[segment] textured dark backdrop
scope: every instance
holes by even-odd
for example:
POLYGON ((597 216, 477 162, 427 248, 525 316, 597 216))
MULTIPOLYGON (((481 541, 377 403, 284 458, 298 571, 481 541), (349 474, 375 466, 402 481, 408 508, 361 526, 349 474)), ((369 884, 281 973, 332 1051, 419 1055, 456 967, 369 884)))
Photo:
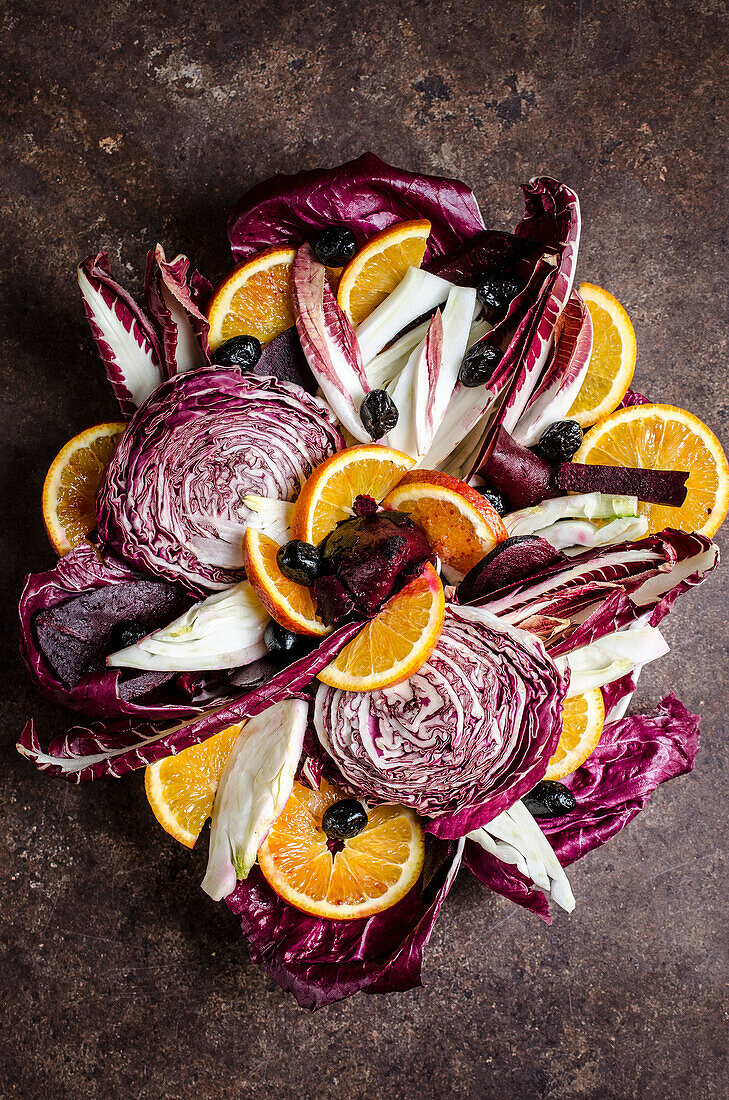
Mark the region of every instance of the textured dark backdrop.
POLYGON ((579 275, 614 290, 635 321, 639 348, 637 382, 649 395, 693 409, 727 439, 727 4, 723 2, 410 2, 378 0, 180 4, 89 3, 24 0, 2 6, 1 333, 3 667, 1 949, 0 1093, 25 1097, 524 1097, 726 1097, 726 579, 718 577, 680 605, 666 628, 673 652, 645 675, 640 698, 647 706, 672 685, 703 718, 703 747, 695 774, 662 788, 649 807, 624 833, 570 871, 578 908, 550 929, 462 876, 437 923, 425 965, 425 989, 386 998, 360 996, 310 1016, 251 965, 233 917, 198 890, 206 853, 182 850, 159 829, 146 805, 141 775, 77 788, 40 777, 13 752, 15 737, 31 711, 45 736, 65 723, 61 712, 35 699, 15 652, 15 604, 23 573, 53 564, 41 522, 40 492, 47 465, 68 436, 116 413, 84 324, 73 267, 90 250, 108 249, 115 270, 137 288, 146 249, 160 239, 171 254, 184 249, 215 280, 228 268, 224 211, 248 186, 275 172, 343 161, 369 148, 408 168, 454 174, 474 186, 489 225, 511 227, 520 214, 519 183, 547 171, 578 189, 585 216, 579 275))

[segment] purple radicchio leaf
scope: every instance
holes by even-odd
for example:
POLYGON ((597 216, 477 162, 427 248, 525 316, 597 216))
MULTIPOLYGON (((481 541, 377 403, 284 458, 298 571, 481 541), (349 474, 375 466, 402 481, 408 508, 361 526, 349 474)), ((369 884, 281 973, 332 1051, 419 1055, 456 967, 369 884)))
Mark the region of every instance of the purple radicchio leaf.
POLYGON ((643 808, 659 784, 692 770, 699 745, 699 718, 688 711, 672 692, 651 715, 636 715, 606 725, 597 747, 583 765, 563 781, 577 799, 577 809, 562 817, 539 822, 562 866, 567 866, 614 836, 643 808))
POLYGON ((362 623, 351 623, 341 628, 327 637, 310 653, 288 666, 261 685, 189 721, 184 721, 170 728, 158 728, 149 723, 112 722, 95 724, 90 728, 74 727, 63 737, 54 738, 44 753, 32 721, 27 722, 17 745, 17 750, 43 772, 78 783, 108 776, 117 777, 198 744, 224 729, 262 712, 280 701, 298 696, 361 628, 362 623))
POLYGON ((98 531, 103 544, 145 573, 181 582, 196 593, 223 589, 243 578, 242 538, 247 525, 256 513, 246 502, 248 494, 274 501, 294 501, 310 472, 344 444, 328 406, 296 386, 243 374, 235 367, 202 367, 167 380, 133 417, 107 468, 97 498, 98 531))
POLYGON ((587 370, 593 346, 593 328, 590 314, 582 298, 573 290, 555 326, 554 345, 550 360, 513 433, 517 442, 530 446, 536 444, 545 430, 551 425, 566 417, 583 383, 587 370))
POLYGON ((493 819, 542 779, 561 732, 561 708, 567 685, 537 639, 473 608, 448 606, 440 639, 426 663, 402 685, 361 695, 320 685, 316 694, 314 721, 318 738, 339 769, 348 789, 375 802, 405 804, 430 819, 425 829, 443 838, 457 838, 493 819))
POLYGON ((184 692, 175 690, 173 674, 127 673, 105 667, 105 657, 117 647, 117 629, 131 622, 137 630, 150 631, 169 622, 190 605, 190 597, 181 586, 143 576, 115 558, 102 559, 93 547, 84 543, 61 558, 52 570, 27 576, 20 603, 21 654, 42 696, 84 714, 107 718, 126 715, 136 718, 171 720, 195 714, 200 710, 184 692))
MULTIPOLYGON (((463 470, 463 475, 467 481, 491 449, 494 437, 500 426, 508 432, 513 431, 540 381, 543 369, 553 345, 557 322, 571 294, 580 236, 581 221, 578 197, 570 188, 549 177, 537 177, 524 186, 525 204, 525 217, 516 229, 516 236, 539 242, 556 252, 556 264, 551 275, 545 280, 538 304, 528 315, 528 323, 515 354, 510 354, 511 346, 506 349, 500 366, 508 375, 498 410, 463 470)), ((516 298, 509 310, 518 303, 516 298)), ((494 337, 492 332, 485 339, 494 337)))
POLYGON ((322 919, 304 913, 285 903, 269 886, 257 866, 226 900, 231 911, 239 917, 252 957, 281 988, 292 993, 301 1006, 314 1010, 362 991, 369 994, 402 991, 421 985, 422 956, 442 905, 459 870, 464 842, 442 842, 429 837, 426 841, 426 862, 422 877, 399 903, 369 918, 343 921, 322 919))
POLYGON ((211 284, 196 271, 190 275, 190 260, 182 254, 167 262, 163 246, 159 244, 148 253, 145 280, 145 295, 148 310, 160 333, 165 377, 171 377, 210 362, 210 349, 208 340, 209 322, 203 311, 212 292, 211 284))
POLYGON ((650 400, 640 393, 629 388, 626 393, 618 408, 626 408, 635 405, 646 404, 650 403, 650 400))
POLYGON ((448 254, 485 228, 474 194, 462 183, 449 178, 415 174, 389 165, 370 152, 338 167, 276 176, 258 185, 248 192, 230 213, 227 229, 234 258, 239 262, 269 247, 285 244, 297 246, 314 239, 320 230, 336 225, 346 226, 354 233, 360 246, 375 233, 403 220, 426 218, 432 223, 425 260, 448 254))
POLYGON ((78 266, 78 280, 86 316, 109 380, 124 416, 129 417, 142 402, 157 389, 162 380, 162 354, 154 328, 148 318, 128 294, 112 277, 107 253, 101 252, 94 257, 89 257, 78 266))
POLYGON ((325 267, 316 260, 310 246, 304 243, 298 250, 292 271, 292 290, 297 329, 302 347, 312 372, 329 404, 339 420, 354 437, 364 442, 372 442, 359 414, 360 405, 370 388, 364 368, 356 334, 349 320, 339 307, 336 298, 327 281, 325 267))

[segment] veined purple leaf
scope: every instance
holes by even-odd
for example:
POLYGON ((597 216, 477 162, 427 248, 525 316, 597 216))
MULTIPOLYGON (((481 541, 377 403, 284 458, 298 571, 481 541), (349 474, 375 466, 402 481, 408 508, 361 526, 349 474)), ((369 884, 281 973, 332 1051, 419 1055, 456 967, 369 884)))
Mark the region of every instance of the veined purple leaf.
POLYGON ((168 756, 175 755, 191 745, 198 744, 224 729, 262 712, 277 702, 298 696, 361 628, 362 623, 352 623, 344 626, 325 639, 309 654, 288 666, 262 685, 220 706, 212 708, 196 718, 162 730, 147 723, 131 725, 119 722, 97 723, 91 728, 73 727, 65 737, 53 738, 46 753, 42 749, 32 720, 26 724, 17 746, 19 752, 34 763, 39 770, 78 783, 108 776, 117 777, 168 756))
POLYGON ((336 225, 344 225, 354 233, 360 246, 373 234, 403 220, 426 218, 432 223, 425 260, 449 254, 466 240, 485 229, 475 196, 464 183, 449 178, 417 174, 391 166, 372 153, 365 153, 357 159, 336 167, 276 176, 251 189, 229 214, 228 231, 234 258, 239 262, 266 248, 280 244, 299 245, 315 237, 318 231, 336 225))
POLYGON ((472 840, 466 840, 463 865, 484 885, 504 897, 536 914, 548 925, 553 924, 548 901, 544 893, 535 887, 532 881, 520 872, 516 866, 501 861, 472 840))
POLYGON ((568 865, 602 844, 622 829, 645 805, 659 784, 692 770, 699 745, 699 718, 688 711, 672 692, 660 704, 652 715, 636 715, 606 725, 596 748, 583 765, 563 781, 577 799, 577 808, 563 817, 543 821, 542 828, 563 867, 568 865))
POLYGON ((208 339, 209 322, 200 306, 206 303, 212 291, 211 285, 197 271, 190 275, 190 260, 182 254, 167 262, 163 246, 159 244, 148 253, 145 281, 145 292, 147 307, 161 334, 161 344, 164 362, 165 377, 186 372, 210 361, 210 351, 208 339))
POLYGON ((631 389, 628 389, 621 403, 617 408, 626 408, 635 405, 650 403, 650 400, 638 392, 631 389))
POLYGON ((369 388, 355 331, 348 319, 338 306, 335 296, 326 280, 326 269, 316 260, 309 244, 304 244, 298 249, 292 272, 292 287, 297 329, 306 358, 330 406, 339 420, 356 439, 366 442, 372 442, 359 416, 359 408, 369 388))
POLYGON ((368 918, 356 920, 331 920, 310 916, 290 906, 273 892, 258 868, 254 868, 247 880, 238 883, 236 889, 226 900, 230 910, 239 917, 252 957, 281 988, 292 993, 300 1005, 313 1010, 361 991, 369 994, 402 991, 420 985, 423 953, 438 914, 460 868, 464 842, 441 842, 431 837, 426 838, 425 865, 420 879, 399 903, 368 918))
POLYGON ((156 333, 148 318, 128 294, 112 277, 107 253, 101 252, 94 257, 89 257, 78 266, 78 280, 86 316, 109 380, 124 416, 129 417, 135 410, 162 382, 162 356, 156 333))
POLYGON ((590 313, 577 291, 573 291, 555 327, 555 340, 550 361, 539 384, 532 395, 513 433, 515 439, 527 447, 536 444, 547 427, 565 418, 579 391, 586 375, 593 344, 593 328, 590 313))
POLYGON ((170 621, 191 604, 190 596, 181 586, 145 576, 113 557, 101 558, 94 547, 84 543, 61 558, 52 570, 27 577, 19 605, 21 654, 41 695, 55 702, 87 715, 106 717, 129 715, 134 718, 169 720, 191 716, 202 709, 173 680, 173 674, 132 674, 105 667, 105 657, 117 646, 118 629, 128 624, 148 632, 170 621))

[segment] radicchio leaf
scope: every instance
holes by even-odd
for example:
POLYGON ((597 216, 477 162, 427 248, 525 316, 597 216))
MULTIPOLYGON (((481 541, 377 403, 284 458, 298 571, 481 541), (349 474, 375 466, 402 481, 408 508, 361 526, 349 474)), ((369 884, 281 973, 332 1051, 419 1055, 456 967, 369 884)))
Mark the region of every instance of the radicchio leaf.
POLYGON ((421 985, 422 956, 439 912, 460 867, 464 841, 443 843, 429 837, 426 841, 426 866, 420 880, 399 903, 369 918, 357 920, 329 920, 307 915, 287 904, 270 888, 257 866, 226 900, 230 910, 239 917, 252 957, 279 986, 293 994, 300 1005, 313 1010, 361 991, 372 994, 402 991, 421 985))
POLYGON ((235 261, 240 261, 266 248, 280 244, 297 245, 314 239, 318 232, 333 225, 343 225, 353 231, 360 245, 373 234, 403 220, 427 218, 431 223, 426 259, 447 255, 471 237, 485 229, 475 196, 462 182, 453 179, 412 173, 389 165, 372 153, 365 153, 357 159, 336 167, 273 177, 250 190, 231 212, 228 222, 228 234, 235 261))
POLYGON ((181 581, 196 593, 223 589, 243 578, 242 539, 247 524, 256 524, 257 512, 246 503, 246 495, 292 502, 311 471, 344 444, 328 405, 293 385, 242 374, 234 367, 203 367, 167 380, 133 417, 109 464, 97 497, 98 530, 102 543, 148 574, 181 581))
POLYGON ((162 354, 154 328, 147 317, 130 296, 112 277, 107 253, 101 252, 94 257, 89 257, 78 266, 78 280, 86 316, 109 380, 124 416, 129 417, 144 400, 157 389, 162 380, 162 354))
POLYGON ((481 883, 502 896, 536 914, 548 925, 552 924, 549 902, 543 892, 535 888, 534 884, 513 865, 503 862, 472 840, 467 840, 464 853, 464 865, 481 883))
POLYGON ((581 387, 587 372, 593 344, 593 328, 590 314, 582 298, 573 290, 555 326, 554 345, 550 360, 539 383, 527 405, 513 432, 514 438, 526 446, 535 445, 548 427, 566 417, 581 387))
POLYGON ((660 704, 652 716, 637 715, 606 725, 596 748, 583 765, 563 781, 577 799, 577 808, 563 817, 543 821, 542 827, 561 863, 566 866, 602 844, 622 829, 644 806, 659 784, 692 770, 699 745, 699 718, 688 711, 672 692, 660 704))
POLYGON ((212 293, 212 286, 197 272, 189 273, 190 260, 182 254, 167 262, 163 246, 159 244, 148 253, 145 281, 145 294, 148 311, 160 330, 165 377, 170 377, 198 367, 210 361, 210 349, 208 339, 209 321, 202 311, 212 293))
POLYGON ((361 628, 361 622, 345 625, 326 638, 310 653, 288 666, 261 685, 220 706, 210 709, 195 719, 162 729, 151 724, 122 722, 97 723, 91 728, 73 727, 66 735, 52 739, 46 753, 42 749, 32 721, 27 722, 16 748, 41 771, 78 783, 108 776, 117 777, 198 744, 226 728, 262 712, 276 703, 299 695, 361 628))
POLYGON ((306 244, 299 248, 292 268, 292 290, 298 335, 309 365, 329 404, 343 426, 358 440, 371 443, 371 439, 360 418, 359 408, 369 388, 356 335, 349 320, 339 307, 336 298, 327 281, 325 267, 316 260, 310 246, 306 244))
POLYGON ((28 576, 20 600, 21 654, 42 696, 84 714, 106 718, 125 715, 149 719, 171 720, 196 714, 200 708, 170 682, 171 675, 133 675, 105 667, 105 656, 119 644, 114 642, 119 627, 131 621, 148 632, 166 623, 190 605, 190 597, 180 586, 143 576, 115 558, 101 558, 93 546, 84 543, 61 558, 52 570, 28 576), (155 690, 166 684, 164 692, 155 690))

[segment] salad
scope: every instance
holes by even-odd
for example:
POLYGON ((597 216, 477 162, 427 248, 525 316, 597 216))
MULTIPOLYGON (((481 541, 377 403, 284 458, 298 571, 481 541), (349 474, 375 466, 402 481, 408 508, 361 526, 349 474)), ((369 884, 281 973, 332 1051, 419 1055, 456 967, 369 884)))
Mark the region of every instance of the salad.
POLYGON ((705 579, 719 561, 713 537, 729 510, 729 466, 715 435, 690 412, 647 399, 632 388, 637 346, 629 317, 610 292, 575 279, 581 224, 578 197, 566 184, 541 176, 523 186, 525 213, 513 232, 487 229, 473 193, 459 181, 401 171, 368 154, 337 168, 276 177, 252 189, 229 215, 228 230, 235 267, 215 290, 183 254, 169 260, 160 244, 148 254, 143 308, 115 281, 105 252, 81 262, 78 279, 86 317, 120 409, 120 420, 85 429, 60 451, 43 485, 43 519, 59 560, 53 569, 28 576, 20 601, 21 652, 41 695, 75 711, 75 725, 43 746, 32 720, 21 734, 18 751, 43 772, 77 783, 144 770, 147 798, 160 824, 183 845, 194 846, 210 818, 204 891, 238 917, 254 960, 302 1005, 313 1009, 360 991, 383 994, 419 985, 424 945, 459 870, 551 923, 553 907, 574 910, 568 866, 622 830, 663 782, 692 769, 699 742, 699 722, 671 691, 651 715, 628 713, 640 670, 669 649, 659 627, 678 596, 705 579))

